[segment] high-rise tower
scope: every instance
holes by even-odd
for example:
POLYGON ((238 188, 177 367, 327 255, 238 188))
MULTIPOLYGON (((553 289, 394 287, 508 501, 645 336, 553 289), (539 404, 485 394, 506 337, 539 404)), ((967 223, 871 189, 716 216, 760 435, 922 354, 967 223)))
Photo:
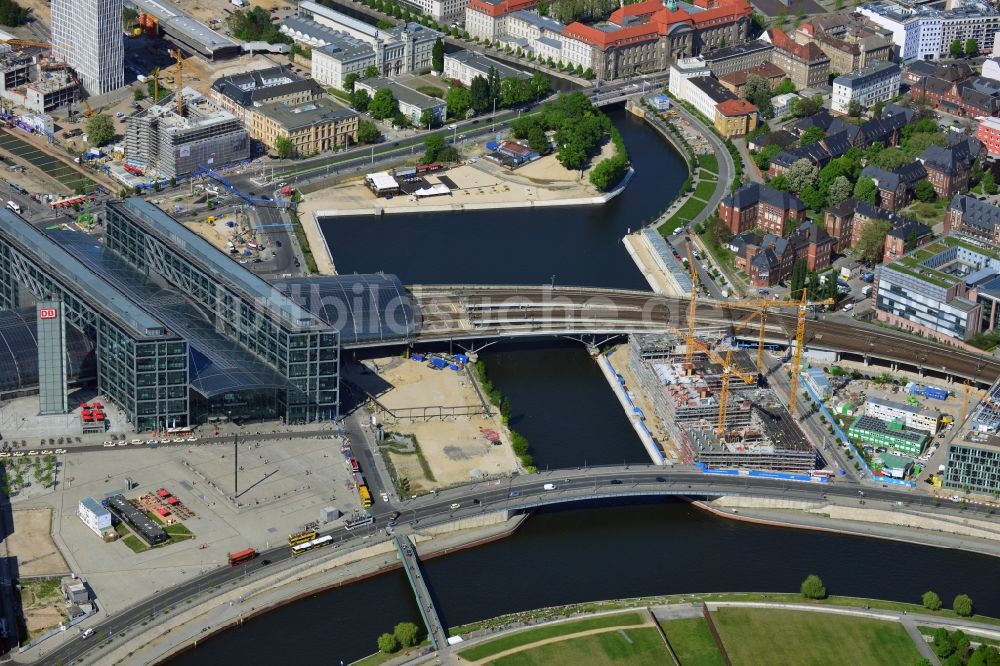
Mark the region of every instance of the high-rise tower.
POLYGON ((51 0, 53 55, 68 63, 76 72, 88 95, 100 95, 122 87, 124 83, 124 49, 122 23, 123 0, 51 0))

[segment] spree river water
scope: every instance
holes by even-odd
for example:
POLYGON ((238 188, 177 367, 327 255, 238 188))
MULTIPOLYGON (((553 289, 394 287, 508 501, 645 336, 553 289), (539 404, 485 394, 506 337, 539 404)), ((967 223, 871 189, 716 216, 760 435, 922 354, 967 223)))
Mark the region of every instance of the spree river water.
POLYGON ((647 284, 620 241, 630 228, 635 230, 650 220, 672 199, 687 176, 686 164, 652 128, 622 109, 608 112, 624 138, 636 173, 625 191, 606 205, 540 209, 516 209, 466 213, 438 213, 328 218, 320 223, 338 271, 344 274, 382 271, 398 275, 404 284, 464 284, 550 284, 647 289, 647 284))
MULTIPOLYGON (((738 523, 711 516, 677 500, 610 502, 545 509, 533 515, 513 537, 426 562, 426 575, 446 625, 454 626, 510 612, 569 602, 695 591, 795 591, 807 573, 820 574, 831 593, 918 602, 921 593, 932 588, 948 601, 961 591, 971 594, 980 613, 1000 615, 1000 578, 991 574, 997 563, 990 557, 908 544, 738 523)), ((393 271, 406 283, 462 282, 540 283, 555 275, 557 283, 642 288, 646 285, 618 240, 629 226, 636 228, 671 198, 687 174, 683 163, 654 132, 621 111, 611 114, 627 143, 637 174, 625 193, 606 207, 457 214, 347 218, 326 221, 323 226, 340 272, 393 271)), ((504 344, 481 353, 491 378, 512 402, 512 425, 527 437, 541 469, 648 459, 597 367, 579 345, 549 342, 504 344)), ((177 666, 195 666, 240 663, 347 663, 375 651, 376 636, 402 621, 421 621, 404 573, 397 570, 292 604, 224 633, 173 660, 177 666)))

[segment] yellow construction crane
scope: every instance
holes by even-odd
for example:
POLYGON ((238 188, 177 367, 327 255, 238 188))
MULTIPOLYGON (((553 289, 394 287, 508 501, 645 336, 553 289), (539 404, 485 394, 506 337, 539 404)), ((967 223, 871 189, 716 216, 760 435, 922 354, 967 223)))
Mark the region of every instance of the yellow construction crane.
MULTIPOLYGON (((716 431, 720 439, 724 436, 728 405, 729 388, 731 376, 735 374, 747 385, 756 385, 757 379, 755 375, 741 371, 732 364, 732 350, 728 350, 724 358, 712 349, 710 345, 701 342, 693 338, 687 339, 686 348, 689 359, 696 349, 704 353, 713 361, 721 366, 723 370, 719 398, 719 413, 716 431)), ((681 337, 686 335, 676 328, 671 327, 675 334, 681 337)))
MULTIPOLYGON (((755 299, 739 301, 738 306, 743 307, 760 308, 751 313, 740 322, 734 326, 734 331, 738 332, 744 328, 755 318, 760 317, 756 361, 758 369, 763 370, 763 343, 766 329, 767 309, 772 308, 798 308, 802 305, 800 300, 781 300, 773 299, 755 299)), ((808 306, 825 305, 832 305, 836 303, 835 299, 828 298, 823 300, 808 302, 808 306)), ((802 311, 799 316, 804 316, 802 311)))
POLYGON ((788 411, 794 420, 795 417, 795 409, 797 401, 797 395, 798 381, 801 365, 801 359, 803 350, 805 333, 806 315, 808 310, 807 291, 804 287, 801 293, 801 300, 799 305, 796 330, 795 347, 794 351, 790 382, 789 405, 788 411))
POLYGON ((690 365, 693 357, 694 343, 694 334, 696 321, 697 299, 699 283, 697 271, 693 260, 690 241, 686 246, 688 262, 692 285, 689 300, 688 325, 688 330, 686 338, 686 362, 690 365))
POLYGON ((48 49, 52 48, 50 43, 38 41, 19 39, 14 39, 0 40, 0 44, 5 44, 10 46, 13 48, 38 47, 48 49))
POLYGON ((176 69, 174 77, 175 86, 176 90, 177 114, 183 116, 184 112, 184 104, 182 92, 183 88, 183 62, 181 52, 177 49, 173 49, 169 52, 176 60, 176 69))

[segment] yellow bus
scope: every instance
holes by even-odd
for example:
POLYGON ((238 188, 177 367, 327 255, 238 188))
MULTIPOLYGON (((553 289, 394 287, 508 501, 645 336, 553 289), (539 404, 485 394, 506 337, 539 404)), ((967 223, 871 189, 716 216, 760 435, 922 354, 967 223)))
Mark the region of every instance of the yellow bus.
POLYGON ((306 530, 296 533, 288 535, 288 542, 289 546, 294 546, 316 539, 318 536, 318 532, 314 529, 310 530, 306 530))

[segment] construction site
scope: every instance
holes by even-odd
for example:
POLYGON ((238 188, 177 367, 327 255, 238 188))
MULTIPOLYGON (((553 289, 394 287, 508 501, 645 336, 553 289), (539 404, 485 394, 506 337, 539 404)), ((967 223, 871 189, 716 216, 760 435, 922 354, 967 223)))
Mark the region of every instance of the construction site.
POLYGON ((745 468, 805 472, 816 469, 816 453, 772 390, 762 387, 758 373, 739 370, 752 366, 752 359, 746 351, 727 348, 724 342, 717 351, 704 345, 688 346, 682 336, 669 333, 631 335, 628 344, 628 368, 652 406, 663 430, 677 446, 683 463, 702 463, 714 468, 745 468))

